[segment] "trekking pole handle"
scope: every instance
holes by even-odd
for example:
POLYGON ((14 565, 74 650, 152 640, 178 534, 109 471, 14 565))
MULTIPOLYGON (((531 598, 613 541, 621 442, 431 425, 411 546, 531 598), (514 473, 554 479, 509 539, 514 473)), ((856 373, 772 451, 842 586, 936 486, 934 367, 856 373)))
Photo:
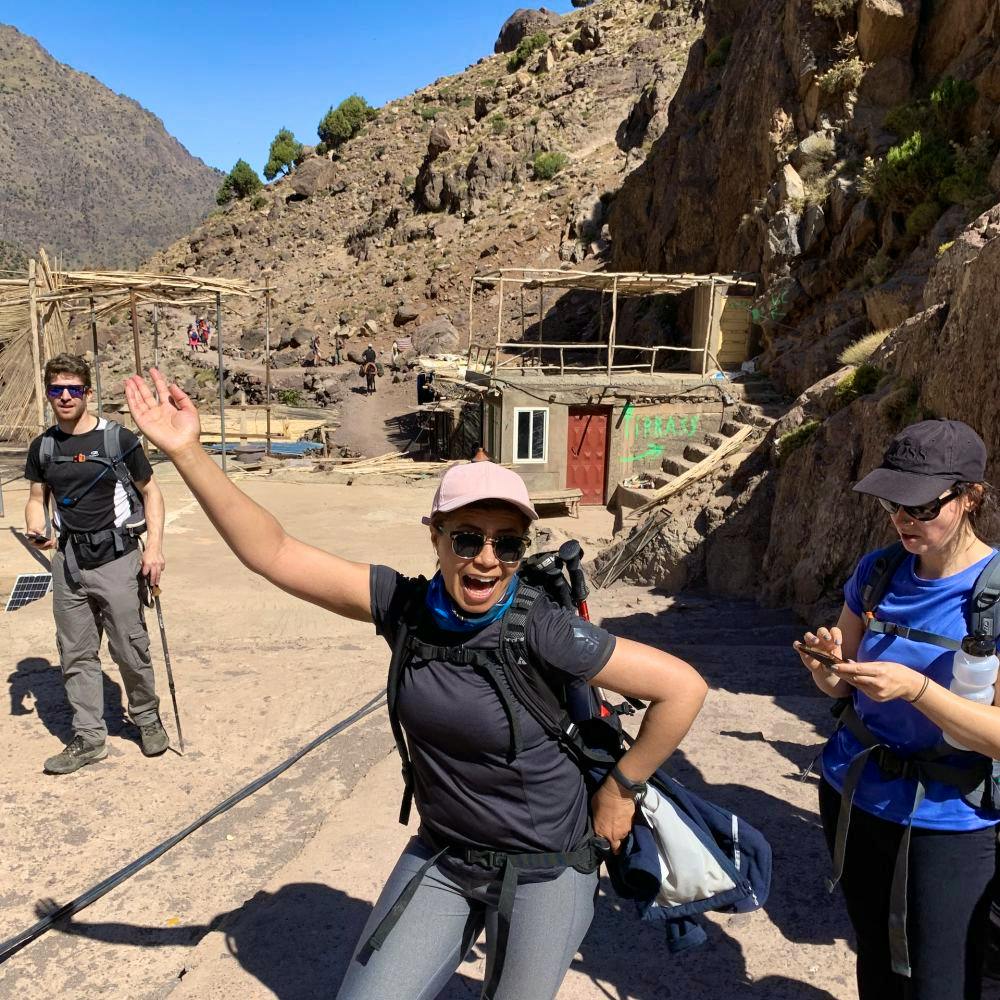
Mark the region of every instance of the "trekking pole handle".
POLYGON ((578 541, 571 539, 562 544, 558 550, 558 554, 564 565, 569 578, 572 597, 580 615, 586 620, 590 621, 586 600, 589 594, 585 575, 581 567, 581 563, 584 553, 578 541))

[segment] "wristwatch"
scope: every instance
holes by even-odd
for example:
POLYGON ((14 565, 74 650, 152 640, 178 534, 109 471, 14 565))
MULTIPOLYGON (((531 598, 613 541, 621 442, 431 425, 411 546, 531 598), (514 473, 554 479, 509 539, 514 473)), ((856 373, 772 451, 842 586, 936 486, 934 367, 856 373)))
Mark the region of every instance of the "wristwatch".
POLYGON ((617 784, 637 798, 643 796, 647 789, 647 783, 643 781, 638 782, 632 781, 623 775, 616 764, 609 772, 610 776, 615 780, 617 784))

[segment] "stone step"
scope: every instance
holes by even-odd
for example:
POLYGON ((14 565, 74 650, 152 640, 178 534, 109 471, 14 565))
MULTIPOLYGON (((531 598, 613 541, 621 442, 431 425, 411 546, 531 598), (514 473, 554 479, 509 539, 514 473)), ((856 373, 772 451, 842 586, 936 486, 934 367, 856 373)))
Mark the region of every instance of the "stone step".
POLYGON ((721 427, 721 433, 727 437, 732 437, 740 431, 744 425, 741 423, 734 420, 726 420, 721 427))
POLYGON ((683 456, 686 460, 696 463, 708 458, 713 453, 714 449, 710 445, 692 442, 687 444, 684 449, 683 456))
POLYGON ((703 437, 703 442, 714 450, 723 445, 731 435, 727 435, 720 433, 706 433, 703 437))
POLYGON ((683 458, 675 456, 668 456, 663 459, 661 465, 663 471, 677 477, 692 468, 695 463, 690 462, 683 458))

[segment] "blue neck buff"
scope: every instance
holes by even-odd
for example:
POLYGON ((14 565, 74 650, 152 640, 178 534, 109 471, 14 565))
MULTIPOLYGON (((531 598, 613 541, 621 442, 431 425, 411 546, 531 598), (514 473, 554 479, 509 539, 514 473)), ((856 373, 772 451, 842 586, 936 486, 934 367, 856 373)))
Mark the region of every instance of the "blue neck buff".
POLYGON ((471 615, 459 610, 445 588, 441 574, 437 572, 431 580, 426 595, 426 604, 436 625, 443 630, 459 633, 469 633, 479 630, 500 618, 512 604, 517 588, 518 578, 516 574, 511 580, 504 597, 486 612, 480 615, 471 615))

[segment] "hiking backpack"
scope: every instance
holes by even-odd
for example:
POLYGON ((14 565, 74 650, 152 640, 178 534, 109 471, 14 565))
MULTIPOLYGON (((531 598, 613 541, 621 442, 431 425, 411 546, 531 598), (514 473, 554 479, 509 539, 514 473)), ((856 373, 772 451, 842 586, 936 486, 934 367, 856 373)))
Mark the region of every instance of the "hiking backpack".
POLYGON ((135 485, 124 459, 142 445, 139 440, 123 453, 121 442, 121 424, 107 419, 103 430, 105 456, 56 456, 54 437, 48 432, 42 435, 39 451, 39 466, 44 479, 48 468, 52 464, 91 462, 102 467, 90 482, 73 496, 58 498, 53 496, 60 537, 66 536, 64 551, 70 578, 76 582, 79 578, 79 567, 72 543, 72 533, 62 525, 58 515, 59 510, 72 507, 89 492, 110 472, 121 486, 129 503, 130 513, 122 524, 90 535, 99 537, 106 533, 114 542, 116 556, 124 553, 127 539, 136 538, 146 531, 146 523, 143 499, 135 485))
MULTIPOLYGON (((413 781, 406 737, 398 716, 398 697, 404 669, 411 656, 471 666, 481 670, 500 699, 510 730, 510 760, 522 749, 516 706, 524 708, 579 766, 592 794, 632 741, 620 726, 620 717, 646 706, 634 698, 613 707, 587 681, 554 674, 536 662, 527 644, 528 623, 534 610, 547 600, 568 610, 585 607, 586 589, 579 563, 582 552, 577 542, 567 542, 558 553, 540 553, 523 561, 516 593, 502 620, 498 646, 493 650, 432 646, 416 637, 428 584, 421 576, 406 593, 398 592, 385 617, 398 622, 387 683, 387 700, 391 727, 401 761, 404 789, 399 818, 406 825, 412 804, 413 781)), ((635 902, 644 919, 664 921, 669 950, 678 951, 705 942, 705 934, 693 918, 706 911, 745 912, 765 904, 771 879, 771 849, 763 835, 735 815, 696 796, 660 768, 650 779, 631 834, 618 855, 598 854, 589 871, 605 861, 618 894, 635 902), (692 876, 683 887, 667 885, 677 878, 674 852, 692 876)), ((427 862, 368 941, 368 947, 380 948, 426 871, 444 850, 427 862)), ((507 928, 503 902, 512 903, 516 880, 497 852, 465 852, 496 857, 505 870, 501 890, 501 928, 507 928)), ((507 935, 503 932, 494 974, 483 995, 492 996, 507 935)), ((574 866, 579 851, 558 858, 560 864, 574 866)), ((557 854, 538 855, 551 866, 557 854)), ((515 867, 532 867, 531 859, 515 867)))

